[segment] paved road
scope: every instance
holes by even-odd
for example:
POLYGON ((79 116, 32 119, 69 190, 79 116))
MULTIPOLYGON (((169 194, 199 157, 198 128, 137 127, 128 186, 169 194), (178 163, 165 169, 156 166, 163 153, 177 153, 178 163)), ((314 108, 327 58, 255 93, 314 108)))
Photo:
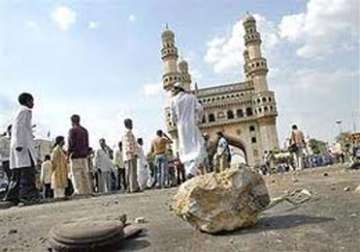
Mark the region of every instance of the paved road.
POLYGON ((272 197, 282 195, 284 191, 299 188, 305 188, 314 193, 314 199, 295 209, 285 203, 265 212, 255 227, 226 234, 212 236, 195 231, 189 225, 178 218, 169 210, 170 201, 176 189, 148 191, 144 193, 130 195, 120 194, 33 206, 0 210, 0 251, 46 251, 47 245, 46 237, 49 230, 54 224, 63 222, 67 220, 90 217, 104 219, 115 218, 126 212, 130 221, 137 217, 144 217, 148 222, 141 225, 147 229, 146 236, 130 242, 124 247, 124 251, 210 251, 341 251, 351 252, 360 251, 360 193, 354 193, 355 187, 360 184, 360 171, 345 171, 337 167, 313 169, 296 174, 275 175, 266 177, 266 181, 272 197), (350 191, 343 191, 346 186, 350 186, 350 191))

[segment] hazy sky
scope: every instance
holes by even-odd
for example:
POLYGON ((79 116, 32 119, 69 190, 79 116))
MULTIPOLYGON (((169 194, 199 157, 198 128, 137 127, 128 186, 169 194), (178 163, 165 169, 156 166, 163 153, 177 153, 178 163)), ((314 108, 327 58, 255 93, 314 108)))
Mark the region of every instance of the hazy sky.
POLYGON ((37 125, 36 135, 43 138, 49 130, 53 137, 59 134, 66 135, 70 125, 69 116, 75 112, 82 116, 84 126, 89 129, 92 143, 96 143, 98 138, 105 137, 111 145, 119 140, 123 131, 123 119, 127 116, 134 118, 136 135, 149 139, 157 128, 164 128, 163 113, 164 94, 161 88, 162 64, 160 57, 161 32, 167 22, 176 35, 176 44, 183 58, 189 61, 193 79, 202 87, 243 80, 243 29, 241 21, 247 10, 256 16, 263 41, 262 47, 270 68, 269 77, 269 87, 276 92, 279 113, 278 126, 280 142, 284 140, 291 124, 296 123, 310 136, 330 140, 339 130, 334 122, 341 119, 343 130, 352 130, 355 121, 360 130, 359 57, 359 0, 241 0, 206 1, 146 0, 141 1, 119 0, 70 0, 66 1, 46 0, 0 0, 0 128, 5 129, 17 108, 16 100, 19 93, 25 91, 32 92, 35 98, 34 121, 37 125))

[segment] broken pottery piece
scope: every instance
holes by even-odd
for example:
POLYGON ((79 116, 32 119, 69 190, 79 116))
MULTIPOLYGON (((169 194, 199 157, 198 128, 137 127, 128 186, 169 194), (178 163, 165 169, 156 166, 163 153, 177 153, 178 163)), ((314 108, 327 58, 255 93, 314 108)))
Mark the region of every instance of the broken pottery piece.
POLYGON ((181 185, 174 199, 174 204, 173 208, 176 215, 188 222, 197 229, 209 233, 217 233, 223 231, 230 231, 255 225, 257 221, 258 214, 268 206, 270 198, 263 178, 258 173, 246 168, 241 169, 228 169, 220 173, 211 173, 196 177, 188 181, 181 185))

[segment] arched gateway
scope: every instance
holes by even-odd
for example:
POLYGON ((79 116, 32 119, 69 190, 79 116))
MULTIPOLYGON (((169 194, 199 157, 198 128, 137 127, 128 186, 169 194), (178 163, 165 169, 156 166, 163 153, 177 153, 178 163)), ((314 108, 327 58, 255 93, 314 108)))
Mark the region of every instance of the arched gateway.
POLYGON ((243 158, 245 163, 248 163, 247 159, 247 155, 245 146, 238 138, 225 134, 225 138, 227 139, 229 144, 232 148, 231 147, 232 151, 234 157, 237 153, 237 155, 242 155, 236 150, 240 150, 242 153, 243 158))
MULTIPOLYGON (((180 82, 185 90, 194 92, 203 106, 205 113, 200 127, 203 133, 207 133, 210 137, 211 142, 214 142, 216 138, 216 132, 221 131, 226 135, 231 145, 236 147, 243 151, 246 160, 249 165, 255 165, 260 163, 264 152, 279 147, 278 142, 276 124, 277 111, 274 92, 269 90, 266 77, 268 70, 267 62, 261 53, 261 38, 256 26, 256 21, 253 16, 248 16, 243 20, 243 25, 245 30, 244 41, 246 48, 243 55, 244 59, 244 67, 245 81, 206 88, 198 89, 196 83, 193 91, 191 88, 191 76, 189 72, 188 63, 183 60, 178 63, 178 50, 175 45, 175 35, 167 26, 165 30, 162 34, 162 41, 161 58, 164 64, 163 83, 164 90, 168 92, 172 87, 175 82, 180 82)), ((168 130, 175 142, 177 137, 176 130, 176 126, 171 123, 169 109, 165 107, 168 130)))

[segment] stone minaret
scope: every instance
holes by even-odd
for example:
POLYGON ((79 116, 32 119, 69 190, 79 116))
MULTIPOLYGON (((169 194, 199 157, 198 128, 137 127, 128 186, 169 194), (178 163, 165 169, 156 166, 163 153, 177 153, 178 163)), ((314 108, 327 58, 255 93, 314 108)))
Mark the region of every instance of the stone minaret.
POLYGON ((251 78, 253 81, 255 92, 268 90, 268 87, 266 77, 268 71, 266 59, 262 57, 261 50, 261 39, 260 34, 257 30, 255 17, 248 15, 245 19, 243 23, 245 29, 245 33, 244 38, 245 42, 246 50, 244 54, 245 60, 245 75, 251 78))
POLYGON ((249 81, 250 80, 250 76, 249 69, 248 70, 250 60, 249 57, 249 53, 247 49, 245 49, 243 53, 244 61, 244 70, 246 81, 249 81))
POLYGON ((258 121, 261 145, 261 155, 265 152, 275 148, 279 148, 276 124, 277 111, 274 93, 268 89, 267 78, 268 69, 266 59, 262 57, 261 50, 261 38, 260 34, 257 30, 255 17, 248 15, 243 22, 245 33, 244 37, 246 49, 244 52, 244 58, 245 62, 244 67, 245 76, 247 81, 251 81, 254 87, 254 94, 252 100, 254 113, 258 121))
POLYGON ((175 45, 175 37, 174 33, 168 28, 167 24, 166 27, 161 36, 162 40, 161 57, 163 64, 163 77, 162 75, 163 88, 167 93, 167 97, 164 108, 166 124, 167 130, 174 142, 173 149, 175 154, 178 144, 176 125, 173 124, 171 120, 170 108, 171 92, 172 87, 176 81, 181 81, 180 74, 179 75, 177 60, 178 62, 178 51, 175 45))
POLYGON ((189 73, 189 69, 187 61, 183 60, 181 60, 178 65, 179 72, 180 76, 180 81, 183 87, 186 91, 190 91, 191 89, 191 76, 189 73))
POLYGON ((166 26, 166 27, 162 34, 162 41, 161 58, 163 62, 163 78, 162 76, 163 88, 168 92, 176 81, 180 81, 180 79, 177 67, 178 53, 178 51, 175 45, 175 36, 173 32, 169 29, 167 25, 166 26))

